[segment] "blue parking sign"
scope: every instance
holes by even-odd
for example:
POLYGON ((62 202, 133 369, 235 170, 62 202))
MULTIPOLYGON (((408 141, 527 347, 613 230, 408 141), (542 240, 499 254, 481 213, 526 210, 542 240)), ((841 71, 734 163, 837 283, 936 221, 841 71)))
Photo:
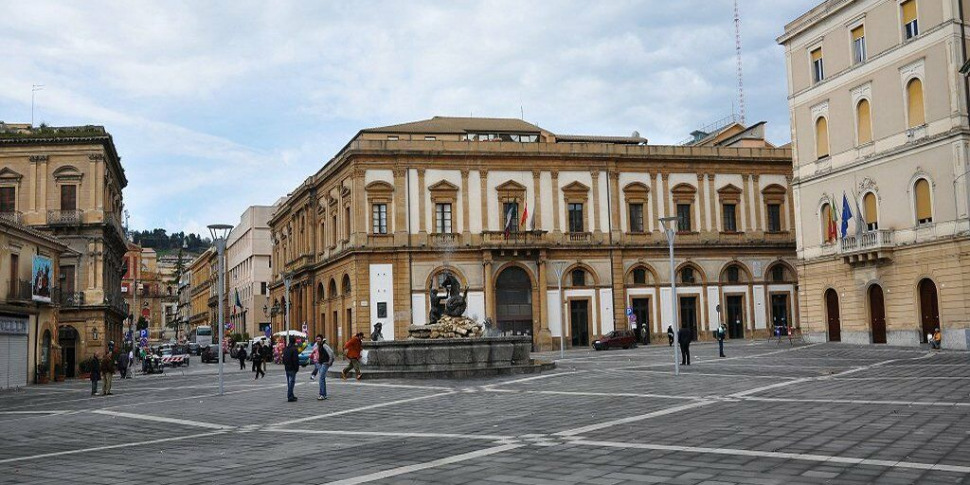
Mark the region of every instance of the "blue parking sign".
POLYGON ((633 311, 632 308, 628 308, 630 307, 626 308, 626 315, 629 316, 633 315, 633 311))
POLYGON ((140 332, 140 338, 143 339, 147 339, 148 335, 148 330, 146 329, 141 329, 140 332))

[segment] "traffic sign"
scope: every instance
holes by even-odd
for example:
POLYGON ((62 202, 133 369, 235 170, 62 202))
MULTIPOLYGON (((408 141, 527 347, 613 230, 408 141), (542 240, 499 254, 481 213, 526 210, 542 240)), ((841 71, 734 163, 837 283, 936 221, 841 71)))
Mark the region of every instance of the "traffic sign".
POLYGON ((626 315, 629 316, 633 315, 633 311, 632 308, 628 308, 630 307, 626 308, 626 315))
POLYGON ((143 339, 147 339, 148 335, 148 330, 146 329, 141 329, 140 332, 140 338, 143 339))
POLYGON ((143 347, 147 347, 148 345, 148 339, 143 337, 142 339, 141 337, 140 346, 143 347))
POLYGON ((630 322, 635 324, 637 322, 637 318, 635 314, 630 314, 629 317, 630 322))
POLYGON ((302 331, 303 333, 307 333, 308 329, 308 325, 307 322, 303 322, 302 327, 302 331))

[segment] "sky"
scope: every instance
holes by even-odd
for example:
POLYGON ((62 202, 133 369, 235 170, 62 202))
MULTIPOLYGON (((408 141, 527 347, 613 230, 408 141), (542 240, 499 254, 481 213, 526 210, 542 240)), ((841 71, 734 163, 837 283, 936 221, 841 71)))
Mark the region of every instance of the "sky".
MULTIPOLYGON (((38 84, 33 119, 55 126, 94 124, 105 126, 113 137, 129 181, 123 197, 131 228, 206 233, 206 224, 236 223, 247 206, 274 203, 324 165, 360 129, 444 116, 520 117, 557 134, 629 135, 635 130, 655 144, 679 144, 692 131, 738 111, 733 0, 554 1, 322 2, 275 1, 63 2, 0 0, 0 121, 30 122, 32 85, 38 84)), ((775 42, 785 24, 815 5, 818 0, 740 0, 746 121, 768 121, 768 139, 777 144, 788 143, 790 136, 783 48, 775 42)))

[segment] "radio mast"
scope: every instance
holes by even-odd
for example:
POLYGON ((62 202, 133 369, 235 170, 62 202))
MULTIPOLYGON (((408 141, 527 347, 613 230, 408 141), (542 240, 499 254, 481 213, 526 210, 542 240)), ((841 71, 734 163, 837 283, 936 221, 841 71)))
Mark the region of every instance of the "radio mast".
POLYGON ((740 114, 740 124, 745 125, 745 108, 743 84, 742 57, 742 51, 740 27, 739 0, 734 0, 734 17, 736 44, 736 56, 738 92, 738 98, 740 114))

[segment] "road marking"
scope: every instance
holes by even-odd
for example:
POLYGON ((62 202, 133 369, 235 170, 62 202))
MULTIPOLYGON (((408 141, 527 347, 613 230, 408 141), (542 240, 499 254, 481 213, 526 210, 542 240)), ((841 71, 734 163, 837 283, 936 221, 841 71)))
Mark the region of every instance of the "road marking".
POLYGON ((588 371, 571 371, 567 372, 562 372, 546 374, 512 380, 481 386, 487 390, 497 386, 528 382, 536 380, 559 377, 587 372, 588 371))
POLYGON ((428 395, 394 401, 385 402, 341 411, 295 419, 268 425, 270 427, 278 427, 331 417, 355 413, 368 410, 427 399, 457 394, 453 391, 449 392, 428 395))
POLYGON ((393 477, 431 468, 465 461, 492 455, 518 448, 524 446, 520 444, 507 444, 444 458, 427 462, 404 466, 357 477, 340 480, 332 482, 325 482, 334 485, 353 485, 375 481, 393 477))
POLYGON ((698 400, 703 398, 699 396, 667 395, 663 394, 637 393, 594 392, 578 391, 540 391, 518 390, 492 389, 486 389, 485 392, 508 393, 531 394, 561 395, 570 396, 585 396, 608 397, 622 397, 655 398, 685 400, 698 400))
POLYGON ((962 473, 970 473, 970 467, 953 465, 908 462, 891 460, 882 460, 824 455, 748 450, 738 449, 661 445, 637 443, 624 443, 586 440, 575 440, 570 443, 578 445, 619 448, 685 452, 703 454, 714 454, 734 456, 745 456, 830 463, 872 465, 885 467, 943 471, 962 473))
POLYGON ((44 414, 55 415, 68 413, 70 411, 62 410, 48 410, 44 411, 40 410, 35 410, 33 411, 27 410, 25 411, 0 411, 0 414, 18 415, 25 414, 44 414))
POLYGON ((443 433, 424 433, 402 432, 372 432, 353 430, 323 430, 301 429, 290 429, 270 428, 265 431, 284 433, 309 434, 340 435, 357 436, 390 437, 419 438, 447 438, 498 441, 506 441, 514 439, 514 436, 492 435, 457 434, 443 433))
POLYGON ((922 406, 953 407, 970 407, 970 403, 962 402, 944 402, 922 401, 899 401, 867 400, 831 399, 809 399, 787 398, 753 397, 747 396, 741 398, 747 401, 770 402, 814 403, 839 404, 854 404, 877 405, 902 405, 907 406, 911 405, 922 406))
POLYGON ((60 456, 98 451, 135 446, 140 446, 168 442, 199 438, 223 434, 225 431, 217 431, 184 436, 172 437, 139 442, 133 442, 89 448, 80 449, 49 453, 20 457, 4 459, 0 460, 0 464, 41 459, 60 456))
POLYGON ((645 414, 608 421, 554 433, 555 436, 574 436, 588 432, 615 426, 644 420, 675 413, 690 409, 711 405, 720 401, 710 400, 708 401, 700 401, 681 405, 645 414))
MULTIPOLYGON (((741 377, 746 378, 754 378, 778 380, 782 380, 797 379, 797 377, 793 377, 773 375, 762 375, 732 374, 708 373, 686 371, 682 371, 680 375, 720 377, 726 377, 737 378, 741 377)), ((674 375, 674 372, 670 371, 662 371, 643 369, 622 369, 598 371, 593 371, 596 372, 610 373, 615 372, 640 373, 666 374, 674 375)))
POLYGON ((157 422, 197 427, 210 429, 227 430, 235 429, 235 427, 231 426, 187 420, 150 415, 121 412, 102 409, 91 411, 92 413, 118 417, 157 422))

